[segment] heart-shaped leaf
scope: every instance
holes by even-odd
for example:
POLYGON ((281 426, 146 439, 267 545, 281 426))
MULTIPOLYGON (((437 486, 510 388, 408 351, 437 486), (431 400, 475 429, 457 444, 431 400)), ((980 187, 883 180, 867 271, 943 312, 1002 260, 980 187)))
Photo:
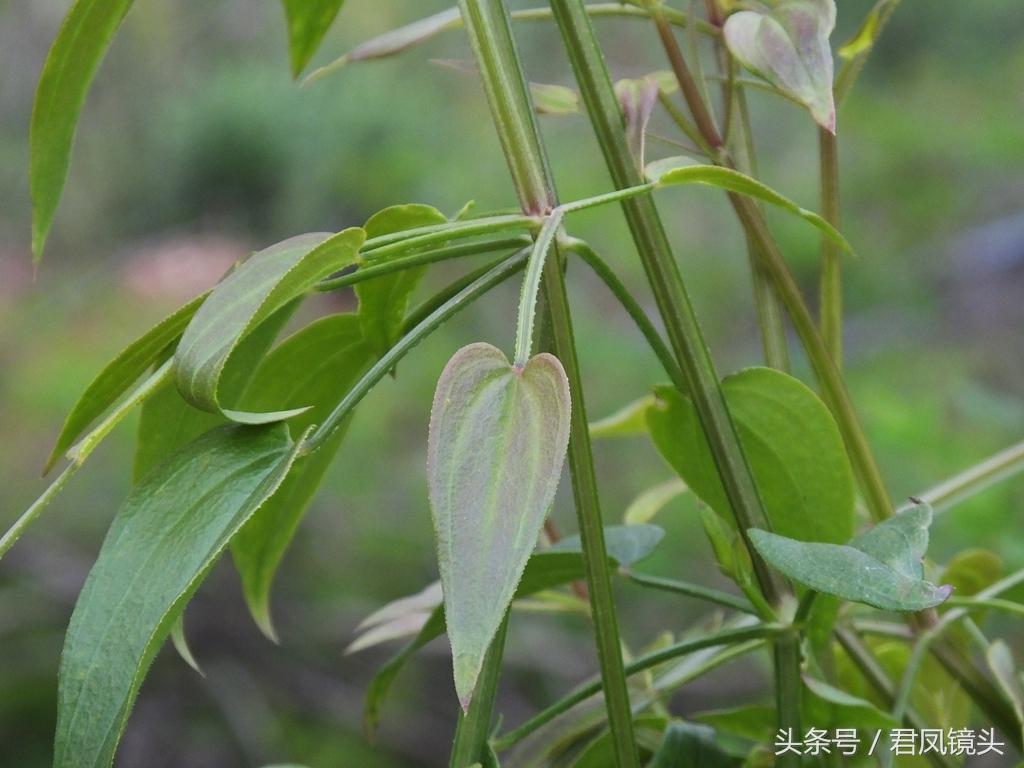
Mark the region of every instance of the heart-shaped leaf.
POLYGON ((535 356, 522 368, 513 367, 502 352, 489 344, 477 343, 462 348, 450 359, 439 380, 432 407, 428 446, 428 485, 437 543, 449 639, 452 647, 455 687, 462 706, 468 708, 485 653, 509 605, 540 532, 560 478, 569 437, 570 399, 567 377, 558 359, 546 353, 535 356))
MULTIPOLYGON (((847 542, 854 533, 854 486, 852 472, 838 428, 828 409, 812 391, 797 379, 770 368, 750 368, 723 379, 723 392, 774 531, 799 540, 839 543, 847 542)), ((648 410, 647 418, 651 436, 661 455, 689 486, 693 492, 726 520, 734 519, 711 452, 692 402, 672 388, 664 387, 657 390, 658 404, 648 410)))
POLYGON ((164 462, 134 488, 116 516, 78 600, 67 632, 61 661, 54 768, 106 768, 111 765, 117 745, 145 673, 184 606, 235 533, 252 513, 276 490, 289 471, 297 451, 284 424, 252 427, 229 426, 209 432, 164 462))
POLYGON ((291 68, 293 76, 296 77, 302 72, 316 51, 340 10, 345 0, 283 0, 288 29, 291 68))
POLYGON ((766 561, 785 575, 815 590, 847 600, 863 603, 884 610, 907 612, 923 610, 945 602, 953 590, 948 586, 937 586, 923 579, 922 559, 928 544, 928 530, 932 516, 931 508, 923 503, 887 520, 845 545, 803 542, 755 529, 749 531, 751 541, 766 561))
POLYGON ((836 11, 834 0, 784 0, 768 11, 741 11, 728 16, 724 29, 726 44, 733 55, 747 68, 807 107, 818 124, 834 133, 836 120, 833 93, 833 59, 828 39, 835 25, 836 11))
POLYGON ((185 400, 202 410, 220 414, 236 422, 254 424, 282 420, 302 412, 304 408, 258 413, 227 409, 222 406, 222 376, 229 361, 242 339, 266 319, 304 294, 319 280, 354 262, 365 237, 363 229, 351 228, 334 235, 319 233, 296 236, 256 253, 219 284, 199 309, 186 329, 175 353, 175 376, 178 389, 185 400))

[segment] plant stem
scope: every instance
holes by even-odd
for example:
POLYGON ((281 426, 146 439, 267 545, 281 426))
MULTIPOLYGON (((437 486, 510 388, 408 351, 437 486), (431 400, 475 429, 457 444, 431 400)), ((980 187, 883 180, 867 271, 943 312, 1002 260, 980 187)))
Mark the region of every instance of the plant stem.
POLYGON ((680 594, 709 602, 741 612, 756 615, 757 611, 745 600, 730 594, 696 584, 644 574, 632 572, 627 572, 626 577, 636 584, 658 590, 680 594))
MULTIPOLYGON (((823 237, 821 248, 821 267, 819 297, 821 335, 837 367, 842 369, 843 349, 843 303, 842 280, 842 254, 831 240, 823 237)), ((834 227, 838 229, 840 225, 840 202, 837 136, 828 130, 818 127, 819 143, 821 198, 821 215, 834 227)))
MULTIPOLYGON (((623 666, 620 641, 607 560, 602 519, 586 418, 586 411, 560 254, 547 259, 542 277, 549 321, 548 332, 555 353, 566 371, 572 404, 568 458, 594 622, 595 635, 616 764, 621 768, 639 768, 639 758, 633 734, 632 714, 623 666)), ((494 121, 524 213, 548 214, 558 205, 554 184, 542 144, 524 73, 512 34, 509 12, 503 0, 460 0, 459 5, 484 85, 494 121)))
POLYGON ((515 367, 521 369, 525 367, 531 354, 534 331, 534 324, 541 281, 549 251, 554 247, 558 232, 561 227, 564 214, 563 209, 556 207, 545 221, 534 243, 522 286, 518 312, 514 362, 515 367))
MULTIPOLYGON (((680 642, 638 658, 625 666, 626 675, 631 676, 677 658, 688 655, 700 650, 722 646, 732 646, 751 640, 777 637, 790 631, 788 627, 775 624, 761 624, 753 626, 726 630, 703 637, 680 642)), ((516 728, 494 740, 492 745, 496 751, 505 751, 560 715, 602 690, 601 681, 595 681, 581 686, 516 728)))
POLYGON ((998 453, 924 492, 916 495, 923 501, 929 504, 938 512, 983 491, 999 482, 1024 471, 1024 440, 998 453))
POLYGON ((535 216, 521 215, 500 215, 462 221, 431 225, 378 236, 366 241, 360 251, 360 261, 368 263, 427 247, 445 245, 454 240, 520 230, 534 230, 540 225, 535 216))
POLYGON ((473 698, 466 713, 460 713, 450 758, 449 768, 467 768, 483 759, 483 752, 487 745, 493 714, 493 708, 501 667, 501 663, 507 630, 508 618, 506 614, 485 656, 481 672, 473 698))

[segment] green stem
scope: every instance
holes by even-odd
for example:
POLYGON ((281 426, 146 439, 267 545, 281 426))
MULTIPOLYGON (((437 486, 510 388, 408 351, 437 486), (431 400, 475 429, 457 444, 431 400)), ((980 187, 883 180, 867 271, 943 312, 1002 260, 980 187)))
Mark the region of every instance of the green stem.
POLYGON ((937 512, 950 507, 977 494, 1002 481, 1024 471, 1024 440, 998 453, 922 493, 916 497, 931 505, 937 512))
POLYGON ((446 245, 453 240, 525 230, 534 231, 540 224, 535 216, 517 215, 500 215, 426 226, 378 236, 367 240, 360 250, 360 261, 369 263, 419 249, 446 245))
POLYGON ((467 256, 479 255, 496 251, 523 247, 530 245, 531 240, 527 235, 489 240, 444 247, 386 261, 378 264, 372 262, 352 272, 333 278, 326 279, 314 286, 317 292, 326 292, 353 285, 384 275, 405 270, 414 267, 467 256))
POLYGON ((564 210, 556 207, 545 221, 534 243, 522 285, 518 313, 514 366, 520 369, 525 367, 531 354, 534 331, 534 324, 541 281, 548 254, 554 245, 564 216, 564 210))
MULTIPOLYGON (((638 658, 625 666, 625 672, 629 677, 680 657, 692 654, 700 650, 722 646, 733 646, 751 640, 777 637, 790 631, 786 626, 773 624, 763 624, 755 626, 726 630, 704 637, 680 642, 638 658)), ((493 741, 492 745, 497 752, 507 750, 546 724, 602 690, 602 682, 594 681, 578 688, 524 723, 493 741)))
POLYGON ((482 761, 490 734, 495 699, 500 672, 509 616, 505 616, 485 656, 482 669, 473 698, 467 712, 460 713, 450 758, 449 768, 468 768, 474 764, 482 761))
MULTIPOLYGON (((829 238, 823 237, 821 247, 822 256, 819 293, 821 335, 837 367, 842 368, 843 352, 843 322, 842 255, 838 247, 829 238)), ((836 135, 823 128, 819 128, 820 181, 821 187, 821 213, 827 222, 838 230, 840 226, 840 202, 838 156, 838 140, 836 135)))
POLYGON ((528 252, 524 250, 506 259, 452 297, 405 334, 392 348, 388 350, 352 388, 324 421, 307 440, 303 450, 305 454, 314 452, 327 440, 362 399, 408 352, 450 318, 488 291, 522 269, 526 262, 528 252))
POLYGON ((720 605, 740 612, 757 615, 756 609, 745 600, 730 594, 696 584, 644 574, 632 572, 627 572, 626 577, 636 584, 654 589, 680 594, 720 605))
MULTIPOLYGON (((566 370, 572 404, 568 459, 593 616, 596 641, 616 764, 621 768, 639 768, 639 758, 633 734, 632 712, 623 667, 621 648, 604 539, 604 531, 586 417, 586 411, 560 254, 546 260, 542 276, 549 323, 547 330, 554 352, 566 370)), ((512 34, 509 12, 503 0, 460 0, 459 5, 499 136, 523 211, 534 214, 549 214, 557 205, 557 197, 522 67, 512 34)))
POLYGON ((1019 603, 1004 599, 992 598, 987 599, 974 597, 951 597, 945 602, 951 606, 959 606, 974 610, 988 608, 1018 616, 1024 617, 1024 604, 1019 603))

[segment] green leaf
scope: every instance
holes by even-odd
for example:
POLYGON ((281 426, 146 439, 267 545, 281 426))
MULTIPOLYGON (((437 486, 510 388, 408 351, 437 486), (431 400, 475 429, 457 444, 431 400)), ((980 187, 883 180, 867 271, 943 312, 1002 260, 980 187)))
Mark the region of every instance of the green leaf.
POLYGON ((922 579, 922 557, 927 545, 931 511, 927 505, 920 505, 887 520, 846 545, 801 542, 756 529, 749 531, 751 541, 767 562, 789 577, 815 590, 844 599, 891 611, 919 611, 943 603, 953 591, 948 585, 940 587, 922 579))
POLYGON ((439 379, 432 406, 428 446, 428 484, 444 592, 448 634, 452 649, 456 691, 464 709, 468 707, 487 648, 504 616, 536 542, 559 481, 568 443, 570 406, 568 382, 560 362, 550 354, 536 355, 522 369, 513 367, 502 352, 489 344, 477 343, 462 348, 450 360, 439 379))
POLYGON ((680 156, 656 161, 646 165, 645 175, 660 188, 689 184, 701 184, 748 196, 780 208, 804 220, 819 230, 830 240, 845 251, 852 254, 852 248, 843 235, 819 214, 803 208, 765 184, 743 173, 729 168, 704 164, 690 157, 680 156))
POLYGON ((627 525, 635 525, 648 523, 671 501, 688 491, 686 484, 679 478, 672 478, 648 489, 636 497, 627 508, 623 516, 623 522, 627 525))
MULTIPOLYGON (((607 768, 616 764, 615 743, 610 731, 606 729, 584 746, 583 751, 571 762, 571 768, 607 768)), ((663 741, 663 736, 666 726, 666 717, 655 714, 642 714, 634 718, 634 737, 641 756, 645 758, 653 753, 663 741)))
POLYGON ((580 98, 578 93, 571 88, 554 84, 530 83, 529 87, 534 108, 539 114, 548 115, 567 115, 580 113, 580 98))
POLYGON ((392 56, 433 37, 448 29, 455 29, 461 22, 459 8, 451 8, 385 33, 358 46, 333 62, 312 72, 303 83, 308 84, 340 69, 350 63, 360 61, 392 56))
POLYGON ((740 11, 729 16, 724 27, 724 37, 729 50, 744 66, 808 108, 817 123, 833 134, 837 128, 833 92, 833 60, 828 38, 835 26, 836 9, 834 0, 784 0, 771 9, 740 11))
POLYGON ((179 338, 194 314, 205 299, 207 294, 203 294, 181 307, 119 353, 100 373, 85 390, 69 414, 48 460, 44 472, 49 472, 63 454, 67 451, 92 423, 118 401, 139 378, 160 359, 167 347, 179 338))
POLYGON ((740 707, 704 712, 694 715, 693 719, 724 733, 758 743, 770 743, 777 727, 778 718, 774 707, 765 705, 747 705, 740 707))
POLYGON ((627 404, 614 413, 589 425, 589 434, 592 439, 619 437, 626 437, 647 434, 648 430, 647 426, 646 413, 650 406, 655 405, 654 396, 648 395, 637 400, 627 404))
POLYGON ((134 488, 115 518, 76 605, 65 640, 60 673, 54 768, 108 768, 147 668, 183 608, 237 530, 284 480, 297 452, 284 424, 254 427, 229 426, 207 433, 159 466, 134 488))
POLYGON ((838 49, 838 54, 844 59, 850 60, 867 53, 872 49, 882 28, 884 18, 891 12, 891 8, 897 4, 899 0, 879 0, 867 15, 858 31, 838 49))
MULTIPOLYGON (((770 368, 750 368, 723 379, 723 393, 773 529, 779 534, 804 541, 843 543, 853 535, 855 498, 852 473, 842 439, 831 413, 815 394, 797 379, 770 368)), ((733 519, 714 459, 691 401, 670 387, 657 389, 658 404, 647 411, 649 431, 659 452, 696 495, 727 520, 733 519)))
POLYGON ((354 262, 365 237, 363 229, 351 228, 333 236, 321 233, 296 236, 254 254, 218 286, 196 313, 184 333, 175 353, 175 370, 177 387, 186 400, 199 409, 221 414, 236 422, 254 424, 287 419, 302 412, 303 408, 259 413, 250 413, 222 408, 221 377, 240 341, 263 321, 307 292, 317 281, 354 262))
POLYGON ((40 261, 67 176, 76 127, 87 93, 99 66, 117 30, 131 6, 131 0, 75 0, 47 56, 36 92, 30 127, 30 177, 33 212, 32 247, 35 263, 40 261))
POLYGON ((990 644, 986 652, 986 658, 987 664, 1002 694, 1011 705, 1021 728, 1021 733, 1024 734, 1024 691, 1021 680, 1018 676, 1017 667, 1012 651, 1004 640, 996 640, 990 644))
POLYGON ((183 661, 197 673, 202 676, 205 676, 196 659, 188 643, 184 623, 184 613, 181 613, 173 623, 170 633, 171 642, 175 650, 183 661))
MULTIPOLYGON (((621 566, 627 567, 636 564, 651 554, 664 537, 665 531, 657 525, 633 525, 609 526, 605 528, 606 539, 605 543, 607 555, 621 566)), ((551 552, 582 552, 581 536, 576 534, 563 538, 545 551, 551 552)))
MULTIPOLYGON (((411 294, 422 278, 426 266, 407 269, 356 284, 355 291, 359 300, 359 316, 364 337, 370 348, 378 355, 382 355, 393 346, 401 334, 402 324, 411 294)), ((447 217, 435 208, 420 204, 406 204, 386 208, 373 215, 364 226, 368 238, 380 237, 416 228, 448 223, 447 217)), ((384 259, 373 260, 372 252, 365 263, 374 265, 384 263, 384 259)))
POLYGON ((316 51, 340 10, 345 0, 283 0, 289 36, 289 46, 292 75, 296 78, 303 71, 316 51))
POLYGON ((1000 556, 986 549, 974 548, 960 552, 952 558, 943 570, 940 580, 944 583, 952 586, 955 594, 962 597, 972 596, 998 581, 1004 572, 1004 566, 1000 556))
POLYGON ((662 743, 648 768, 735 768, 741 761, 725 753, 716 743, 713 731, 708 727, 680 721, 676 721, 669 724, 665 731, 662 743))
POLYGON ((887 712, 883 712, 870 702, 822 681, 805 674, 803 680, 805 687, 803 702, 804 716, 818 728, 856 728, 860 730, 887 729, 898 727, 899 723, 887 712))
MULTIPOLYGON (((246 408, 256 411, 277 407, 312 406, 291 421, 292 429, 298 432, 323 420, 375 359, 363 339, 358 318, 350 313, 320 319, 285 340, 264 359, 254 376, 243 402, 246 408)), ((270 500, 266 502, 239 533, 232 545, 233 560, 240 574, 247 603, 257 624, 268 637, 275 638, 269 602, 273 578, 307 508, 346 433, 347 423, 315 452, 299 459, 289 476, 270 500)))

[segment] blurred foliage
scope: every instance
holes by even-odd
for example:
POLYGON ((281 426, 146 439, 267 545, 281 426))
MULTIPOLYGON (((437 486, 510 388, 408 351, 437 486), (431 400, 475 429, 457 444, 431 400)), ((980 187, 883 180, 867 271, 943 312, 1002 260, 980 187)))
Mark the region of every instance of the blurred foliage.
MULTIPOLYGON (((226 236, 243 252, 303 231, 339 229, 390 203, 421 201, 451 212, 473 197, 482 209, 512 204, 514 197, 473 75, 425 64, 427 58, 467 58, 463 39, 454 33, 400 59, 359 65, 302 90, 289 78, 283 15, 277 2, 150 0, 135 7, 100 74, 84 114, 69 182, 46 260, 34 282, 28 265, 27 126, 34 82, 67 2, 0 3, 0 220, 0 432, 11 437, 0 448, 3 524, 14 518, 43 487, 37 475, 69 405, 106 360, 172 306, 173 283, 161 269, 161 243, 194 242, 203 265, 202 237, 226 236)), ((1024 427, 1024 362, 1019 353, 1022 315, 992 312, 987 261, 962 235, 986 223, 1024 216, 1024 21, 1016 0, 981 3, 914 3, 900 9, 840 118, 845 233, 862 257, 847 262, 850 385, 894 494, 906 497, 1021 437, 1024 427)), ((231 568, 220 567, 186 615, 192 646, 208 676, 200 679, 171 653, 160 654, 128 729, 120 766, 247 766, 292 759, 314 767, 443 765, 455 707, 443 645, 410 666, 385 712, 379 750, 371 750, 358 730, 362 693, 374 667, 389 651, 342 657, 356 622, 376 606, 436 579, 423 465, 430 394, 444 361, 459 344, 483 338, 510 349, 513 288, 493 305, 472 310, 421 347, 361 408, 334 468, 282 569, 275 593, 282 647, 271 647, 250 624, 231 568)), ((60 640, 77 592, 111 515, 127 492, 132 426, 125 426, 0 567, 0 640, 8 663, 0 680, 0 763, 25 768, 48 765, 60 640)), ((682 267, 724 374, 758 360, 744 252, 723 200, 707 190, 678 190, 662 199, 682 267)), ((604 416, 663 378, 630 324, 591 276, 575 269, 570 276, 591 416, 604 416)), ((581 618, 523 614, 512 625, 501 707, 512 722, 595 668, 587 628, 581 618)), ((802 204, 818 207, 813 127, 801 111, 751 93, 763 178, 802 204)), ((933 552, 940 561, 965 543, 998 551, 1010 568, 1024 566, 1024 483, 1003 485, 937 518, 933 552)), ((597 455, 609 522, 615 522, 637 493, 671 474, 643 440, 600 443, 597 455)), ((606 187, 584 118, 557 117, 544 122, 565 200, 606 187)), ((653 573, 705 579, 708 560, 691 497, 680 497, 658 516, 669 537, 648 565, 653 573)), ((349 1, 315 62, 324 63, 371 34, 444 7, 443 3, 349 1)), ((639 647, 666 621, 678 632, 694 618, 693 606, 669 596, 620 601, 627 640, 639 647)), ((600 26, 615 73, 632 77, 664 66, 643 23, 600 26)), ((575 223, 640 292, 644 284, 619 216, 581 213, 575 223)), ((758 674, 734 669, 679 693, 682 712, 759 697, 758 674)), ((569 75, 552 29, 532 24, 521 38, 535 80, 569 84, 569 75)), ((808 290, 814 287, 818 242, 805 225, 771 217, 786 252, 808 290)), ((835 41, 853 32, 869 1, 843 0, 835 41)), ((566 531, 575 525, 564 487, 554 517, 566 531)), ((1024 293, 1024 238, 1009 278, 1024 293)), ((434 269, 423 291, 452 279, 457 267, 434 269)), ((652 151, 676 152, 652 138, 652 151)))

